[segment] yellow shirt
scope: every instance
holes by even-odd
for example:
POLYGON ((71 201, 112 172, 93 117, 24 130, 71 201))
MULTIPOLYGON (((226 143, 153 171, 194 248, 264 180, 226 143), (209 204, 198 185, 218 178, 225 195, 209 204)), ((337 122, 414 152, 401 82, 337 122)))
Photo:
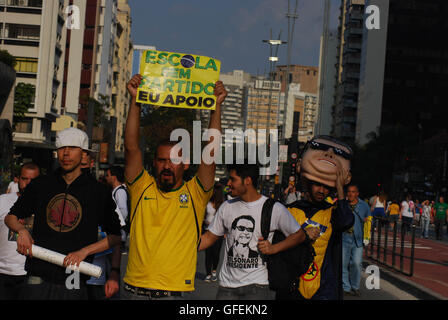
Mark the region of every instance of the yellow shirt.
POLYGON ((399 208, 398 204, 394 204, 394 203, 390 205, 389 207, 390 213, 388 214, 392 215, 396 215, 399 214, 399 208))
POLYGON ((161 192, 157 187, 156 180, 145 170, 131 183, 127 183, 131 199, 131 222, 129 252, 127 268, 124 281, 129 284, 138 287, 162 290, 177 291, 194 291, 194 282, 196 269, 198 241, 207 203, 212 195, 212 189, 205 192, 197 176, 185 183, 179 188, 166 193, 161 192), (143 194, 134 215, 134 210, 142 192, 143 194), (195 219, 195 211, 197 216, 199 235, 197 229, 195 219), (194 210, 192 203, 192 198, 194 202, 194 210))

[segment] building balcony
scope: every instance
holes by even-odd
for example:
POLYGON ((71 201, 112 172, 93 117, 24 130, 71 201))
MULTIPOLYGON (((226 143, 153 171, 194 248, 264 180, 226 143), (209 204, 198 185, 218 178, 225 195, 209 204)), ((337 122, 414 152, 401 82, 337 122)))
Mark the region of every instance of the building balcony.
POLYGON ((10 6, 17 7, 36 8, 42 8, 43 0, 0 0, 0 6, 10 6))
POLYGON ((362 47, 362 43, 360 42, 355 42, 351 41, 346 44, 346 47, 350 49, 355 49, 360 50, 362 47))

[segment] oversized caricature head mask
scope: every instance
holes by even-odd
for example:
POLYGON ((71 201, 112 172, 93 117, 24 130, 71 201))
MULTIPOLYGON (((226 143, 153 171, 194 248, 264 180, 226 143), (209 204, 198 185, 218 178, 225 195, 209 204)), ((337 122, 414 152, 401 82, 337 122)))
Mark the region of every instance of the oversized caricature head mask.
POLYGON ((303 151, 298 168, 300 174, 306 179, 324 184, 330 187, 335 187, 335 185, 338 170, 343 169, 348 172, 346 179, 345 184, 349 183, 351 179, 350 168, 353 151, 348 145, 337 140, 329 136, 317 136, 307 143, 303 151))

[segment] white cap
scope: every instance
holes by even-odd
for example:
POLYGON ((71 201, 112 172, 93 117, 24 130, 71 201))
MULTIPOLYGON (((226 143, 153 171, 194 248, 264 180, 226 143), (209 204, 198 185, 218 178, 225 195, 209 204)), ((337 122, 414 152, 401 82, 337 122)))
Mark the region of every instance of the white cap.
POLYGON ((95 151, 89 149, 89 139, 85 131, 75 128, 71 127, 57 132, 55 146, 56 144, 56 149, 69 146, 74 147, 78 147, 84 150, 89 151, 95 151))

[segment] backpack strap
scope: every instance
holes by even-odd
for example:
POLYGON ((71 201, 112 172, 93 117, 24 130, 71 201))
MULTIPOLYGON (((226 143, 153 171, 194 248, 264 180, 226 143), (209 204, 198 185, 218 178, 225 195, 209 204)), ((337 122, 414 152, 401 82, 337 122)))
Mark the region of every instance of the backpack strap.
MULTIPOLYGON (((271 220, 273 207, 276 201, 276 200, 269 198, 264 202, 262 209, 260 224, 261 222, 261 231, 263 239, 266 240, 268 239, 270 231, 271 220)), ((265 263, 267 259, 267 255, 261 255, 263 262, 264 263, 265 263)))
POLYGON ((199 224, 196 211, 195 208, 194 201, 191 193, 187 184, 186 185, 187 189, 189 193, 193 208, 195 220, 196 227, 197 233, 197 248, 199 248, 201 241, 201 234, 199 228, 199 224))

